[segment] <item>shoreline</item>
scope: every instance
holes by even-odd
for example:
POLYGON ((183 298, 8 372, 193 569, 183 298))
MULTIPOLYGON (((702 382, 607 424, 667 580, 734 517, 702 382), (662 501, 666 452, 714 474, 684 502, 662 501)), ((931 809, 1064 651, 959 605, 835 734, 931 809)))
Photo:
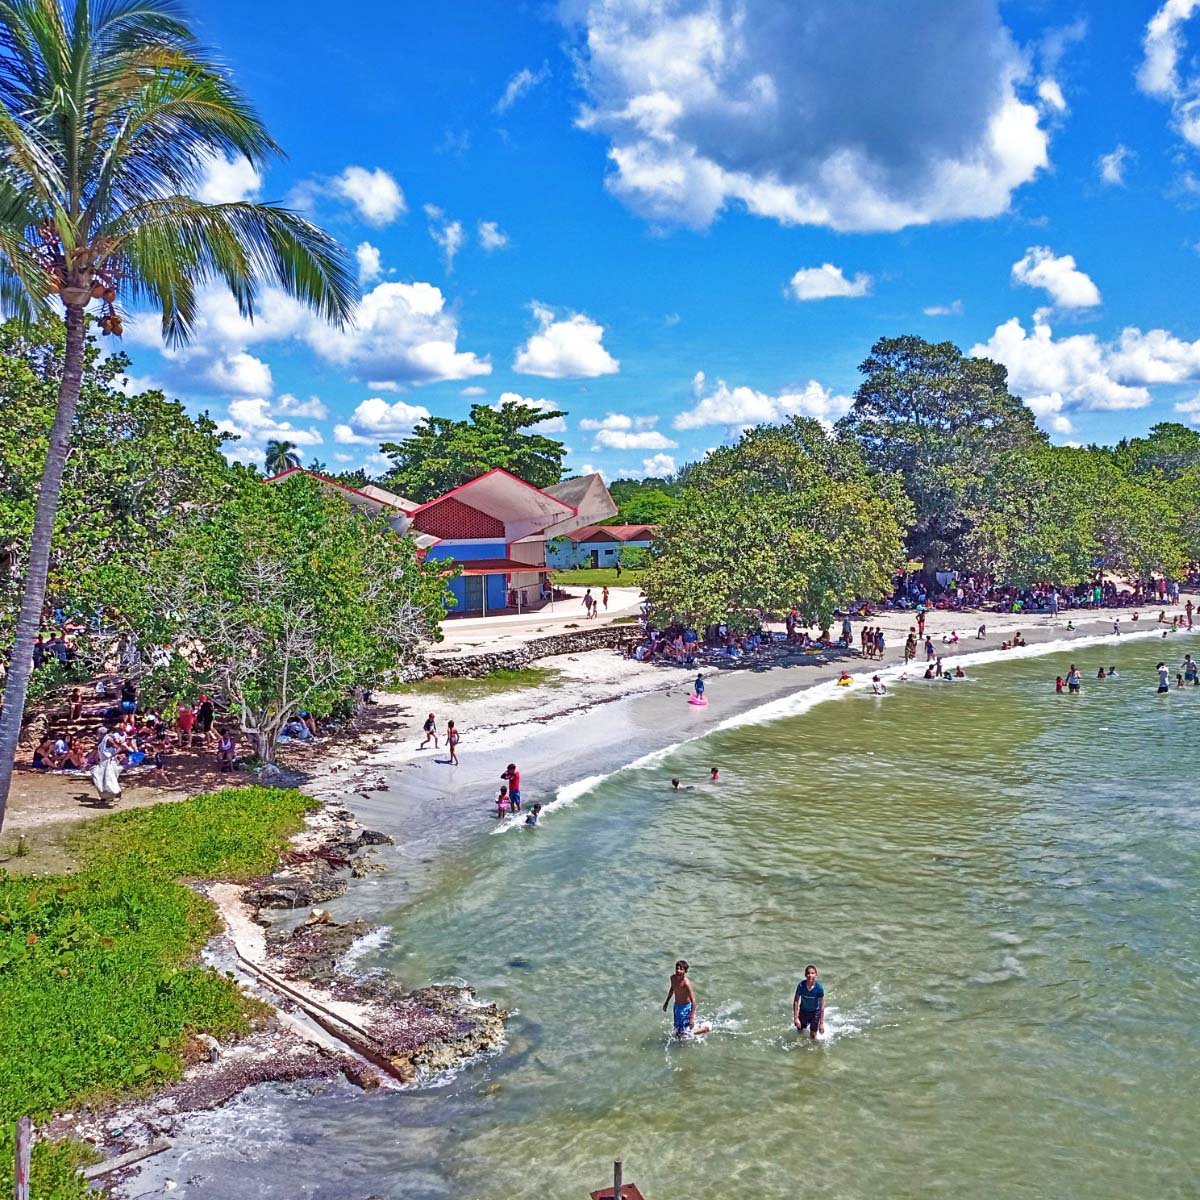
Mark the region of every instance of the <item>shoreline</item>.
MULTIPOLYGON (((370 735, 313 763, 302 789, 323 804, 292 844, 305 851, 320 845, 335 821, 380 829, 394 844, 374 844, 378 868, 354 872, 341 894, 320 901, 333 929, 355 928, 354 946, 374 934, 382 916, 407 904, 414 890, 456 850, 482 834, 504 832, 520 822, 499 823, 485 815, 503 759, 516 758, 525 776, 525 805, 540 797, 549 811, 573 802, 615 772, 646 767, 686 742, 732 728, 794 716, 841 693, 860 690, 876 672, 890 683, 904 671, 903 661, 869 662, 858 654, 788 655, 767 667, 752 661, 704 670, 718 702, 698 711, 685 704, 694 670, 638 663, 601 650, 543 660, 564 678, 518 692, 464 701, 454 711, 512 718, 483 726, 462 744, 463 768, 446 766, 443 752, 415 750, 426 690, 436 693, 437 683, 384 697, 376 726, 386 734, 372 745, 370 735), (854 687, 838 689, 833 681, 843 666, 854 676, 854 687), (393 893, 381 907, 381 890, 393 893), (345 807, 352 791, 354 813, 345 807)), ((270 1002, 276 1011, 265 1028, 227 1049, 225 1068, 190 1067, 183 1079, 145 1100, 115 1104, 82 1120, 59 1117, 46 1128, 54 1136, 81 1135, 115 1153, 149 1144, 191 1113, 218 1108, 262 1083, 338 1084, 339 1074, 361 1086, 402 1086, 398 1079, 370 1079, 371 1063, 324 1037, 276 991, 270 1002), (123 1130, 120 1140, 104 1137, 114 1122, 123 1130), (357 1059, 359 1077, 345 1067, 357 1059)), ((1121 635, 1098 631, 1112 616, 1081 617, 1073 632, 1041 615, 1007 623, 988 640, 1020 627, 1029 644, 1007 651, 979 645, 973 634, 955 647, 941 646, 944 659, 972 665, 1119 642, 1122 637, 1162 641, 1156 621, 1121 635)), ((264 953, 266 936, 242 898, 245 884, 216 883, 206 890, 226 928, 205 951, 205 961, 219 969, 264 953)), ((423 1088, 504 1044, 502 1013, 494 1042, 410 1076, 406 1084, 423 1088)), ((361 1027, 364 1011, 335 992, 301 984, 310 999, 361 1027)), ((936 640, 965 614, 931 614, 927 627, 936 640)), ((286 916, 273 927, 284 938, 307 927, 286 916)), ((242 963, 239 983, 254 996, 264 993, 242 963)), ((484 1007, 461 983, 445 987, 473 1006, 484 1007)), ((911 675, 923 674, 924 662, 911 666, 911 675)))

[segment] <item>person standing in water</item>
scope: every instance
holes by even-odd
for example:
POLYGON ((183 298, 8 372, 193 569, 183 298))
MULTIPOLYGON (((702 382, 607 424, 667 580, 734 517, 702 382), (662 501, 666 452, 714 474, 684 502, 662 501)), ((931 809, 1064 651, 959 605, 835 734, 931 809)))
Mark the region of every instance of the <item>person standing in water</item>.
POLYGON ((793 1000, 793 1021, 797 1030, 802 1034, 807 1028, 814 1041, 819 1033, 825 1033, 824 1017, 825 1013, 825 994, 823 986, 817 981, 818 971, 814 965, 810 964, 805 967, 803 980, 798 983, 793 1000))
POLYGON ((695 1028, 696 996, 691 982, 687 975, 690 966, 687 961, 681 959, 676 962, 675 971, 670 980, 668 994, 662 1006, 663 1012, 674 1000, 674 1036, 683 1038, 695 1028))
POLYGON ((696 699, 703 699, 705 691, 705 682, 702 674, 697 674, 694 686, 694 694, 696 699))
POLYGON ((1164 662, 1160 661, 1156 666, 1159 678, 1158 693, 1162 694, 1170 692, 1169 672, 1164 662))

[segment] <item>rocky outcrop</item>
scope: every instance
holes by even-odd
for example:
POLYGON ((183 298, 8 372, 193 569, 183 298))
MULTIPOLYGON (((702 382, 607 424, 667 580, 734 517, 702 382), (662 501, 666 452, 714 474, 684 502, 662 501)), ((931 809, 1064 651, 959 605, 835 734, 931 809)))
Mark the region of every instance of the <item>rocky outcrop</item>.
POLYGON ((566 632, 534 639, 514 649, 460 657, 449 653, 434 654, 426 658, 420 668, 422 677, 480 678, 498 670, 515 670, 541 658, 599 649, 624 650, 637 644, 643 637, 639 624, 609 625, 566 632))

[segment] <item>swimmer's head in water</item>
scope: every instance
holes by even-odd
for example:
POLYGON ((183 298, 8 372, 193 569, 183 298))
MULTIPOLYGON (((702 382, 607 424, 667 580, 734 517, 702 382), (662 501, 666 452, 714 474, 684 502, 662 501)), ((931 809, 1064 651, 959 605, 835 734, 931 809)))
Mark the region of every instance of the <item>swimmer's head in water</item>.
POLYGON ((714 766, 715 767, 710 768, 710 778, 714 779, 718 778, 718 768, 714 766))
POLYGON ((674 789, 678 789, 680 785, 680 780, 677 778, 671 778, 671 784, 674 789))

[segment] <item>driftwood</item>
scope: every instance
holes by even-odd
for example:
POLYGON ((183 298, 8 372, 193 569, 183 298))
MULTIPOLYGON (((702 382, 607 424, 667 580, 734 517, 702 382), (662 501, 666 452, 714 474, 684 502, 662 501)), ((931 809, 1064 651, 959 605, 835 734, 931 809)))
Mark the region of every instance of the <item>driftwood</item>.
POLYGON ((84 1179, 91 1180, 131 1165, 146 1158, 171 1148, 172 1142, 165 1138, 160 1138, 143 1147, 122 1154, 82 1169, 80 1173, 84 1179))

